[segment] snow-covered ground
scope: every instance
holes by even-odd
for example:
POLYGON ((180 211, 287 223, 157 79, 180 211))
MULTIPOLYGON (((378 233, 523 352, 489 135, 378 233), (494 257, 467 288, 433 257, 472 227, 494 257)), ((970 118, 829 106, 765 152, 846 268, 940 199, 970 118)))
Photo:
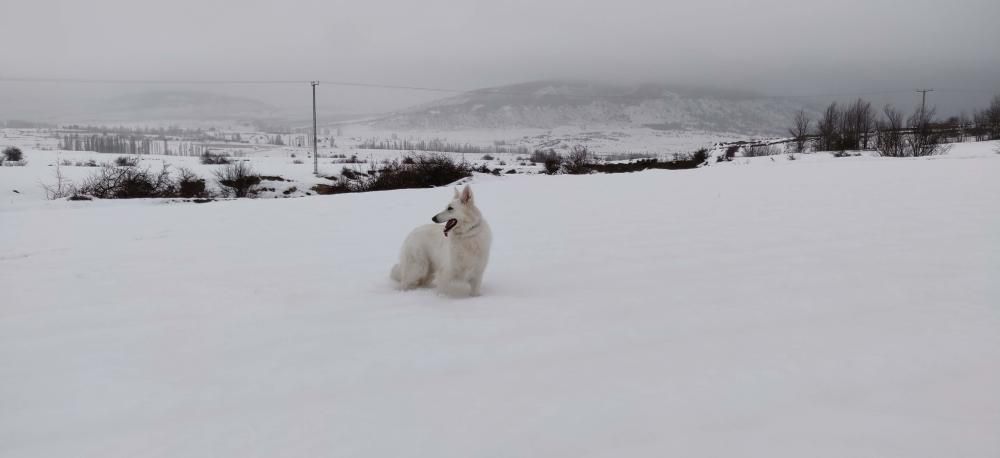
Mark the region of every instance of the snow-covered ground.
MULTIPOLYGON (((246 157, 233 159, 249 161, 254 171, 264 176, 279 177, 284 181, 263 181, 261 187, 269 190, 259 194, 261 198, 304 197, 315 184, 333 184, 326 176, 337 176, 346 168, 366 172, 379 167, 382 161, 399 159, 407 155, 420 154, 439 154, 391 150, 371 150, 355 151, 358 163, 343 163, 344 158, 320 157, 318 169, 321 177, 313 176, 313 161, 302 148, 276 147, 246 157), (294 187, 294 192, 285 193, 294 187)), ((56 187, 60 173, 65 183, 79 185, 99 171, 97 166, 84 166, 89 160, 97 164, 113 163, 121 155, 79 151, 43 150, 27 150, 23 152, 27 163, 22 167, 0 167, 0 206, 24 203, 32 204, 47 198, 46 187, 56 187)), ((205 179, 210 190, 219 192, 214 173, 224 166, 200 164, 200 158, 191 156, 143 155, 130 157, 139 159, 138 166, 158 173, 165 165, 172 173, 184 167, 205 179)), ((519 173, 537 173, 542 166, 517 160, 515 154, 501 154, 488 162, 474 157, 467 160, 472 166, 486 165, 491 169, 499 168, 502 172, 514 169, 519 173)), ((462 155, 446 153, 456 161, 462 160, 462 155)))
POLYGON ((926 159, 833 158, 826 155, 748 159, 695 170, 583 176, 477 176, 473 187, 496 236, 482 298, 448 299, 429 291, 397 292, 386 276, 405 233, 440 210, 452 193, 447 189, 413 190, 281 200, 244 200, 193 204, 150 201, 9 201, 7 188, 0 204, 0 457, 350 456, 355 457, 589 456, 778 457, 994 457, 1000 455, 1000 160, 995 143, 957 145, 949 155, 926 159))

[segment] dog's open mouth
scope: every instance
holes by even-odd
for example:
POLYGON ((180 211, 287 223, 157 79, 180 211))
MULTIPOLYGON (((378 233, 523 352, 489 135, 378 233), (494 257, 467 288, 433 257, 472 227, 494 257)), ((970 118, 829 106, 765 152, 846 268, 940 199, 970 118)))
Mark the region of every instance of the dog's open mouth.
POLYGON ((444 235, 447 237, 450 230, 454 228, 457 224, 457 219, 450 219, 446 222, 444 230, 444 235))

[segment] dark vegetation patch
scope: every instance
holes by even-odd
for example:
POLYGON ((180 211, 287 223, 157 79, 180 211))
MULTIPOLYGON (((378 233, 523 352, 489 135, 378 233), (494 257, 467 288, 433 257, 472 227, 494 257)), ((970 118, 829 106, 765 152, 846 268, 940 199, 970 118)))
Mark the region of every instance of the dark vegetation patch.
POLYGON ((207 151, 200 156, 200 160, 201 164, 208 165, 229 165, 232 161, 225 156, 220 154, 214 154, 208 151, 207 151))
POLYGON ((121 167, 137 166, 139 163, 139 158, 136 156, 118 156, 114 161, 114 165, 121 167))
POLYGON ((6 148, 2 151, 3 161, 18 162, 23 160, 23 154, 22 150, 17 147, 10 146, 6 148))
MULTIPOLYGON (((447 185, 470 176, 474 169, 466 163, 457 163, 448 156, 440 154, 406 156, 399 160, 386 161, 380 164, 378 168, 365 173, 346 167, 342 169, 340 178, 334 184, 316 184, 310 190, 322 195, 345 193, 435 187, 447 185)), ((488 173, 499 173, 501 169, 492 170, 486 169, 488 173)))

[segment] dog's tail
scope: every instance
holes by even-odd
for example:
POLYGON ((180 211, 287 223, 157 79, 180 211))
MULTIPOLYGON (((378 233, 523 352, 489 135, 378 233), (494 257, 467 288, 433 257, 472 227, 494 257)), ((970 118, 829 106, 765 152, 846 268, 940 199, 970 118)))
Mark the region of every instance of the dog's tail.
POLYGON ((401 278, 399 271, 399 265, 397 264, 392 267, 390 274, 390 278, 395 281, 398 282, 402 279, 401 278))

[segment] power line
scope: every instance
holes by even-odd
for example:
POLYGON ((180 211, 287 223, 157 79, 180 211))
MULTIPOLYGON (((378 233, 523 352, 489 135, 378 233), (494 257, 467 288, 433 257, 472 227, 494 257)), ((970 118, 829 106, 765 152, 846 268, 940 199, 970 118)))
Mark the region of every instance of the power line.
POLYGON ((245 84, 249 85, 260 84, 305 84, 310 82, 307 80, 164 80, 142 79, 101 79, 79 78, 46 78, 24 77, 0 77, 0 82, 56 83, 93 84, 182 84, 205 85, 230 85, 245 84))
MULTIPOLYGON (((62 78, 46 77, 10 77, 0 76, 0 82, 47 83, 144 85, 298 85, 311 84, 314 80, 201 80, 133 79, 62 78)), ((322 80, 323 84, 333 86, 419 91, 443 93, 462 94, 466 93, 529 96, 538 96, 536 92, 513 91, 502 89, 463 89, 413 85, 402 85, 330 80, 322 80)), ((853 97, 909 93, 911 90, 878 90, 848 93, 778 94, 749 94, 748 98, 828 98, 853 97)), ((552 94, 567 98, 588 99, 625 99, 642 100, 651 98, 647 95, 627 94, 552 94)), ((937 89, 941 92, 992 93, 996 91, 957 89, 937 89)))

